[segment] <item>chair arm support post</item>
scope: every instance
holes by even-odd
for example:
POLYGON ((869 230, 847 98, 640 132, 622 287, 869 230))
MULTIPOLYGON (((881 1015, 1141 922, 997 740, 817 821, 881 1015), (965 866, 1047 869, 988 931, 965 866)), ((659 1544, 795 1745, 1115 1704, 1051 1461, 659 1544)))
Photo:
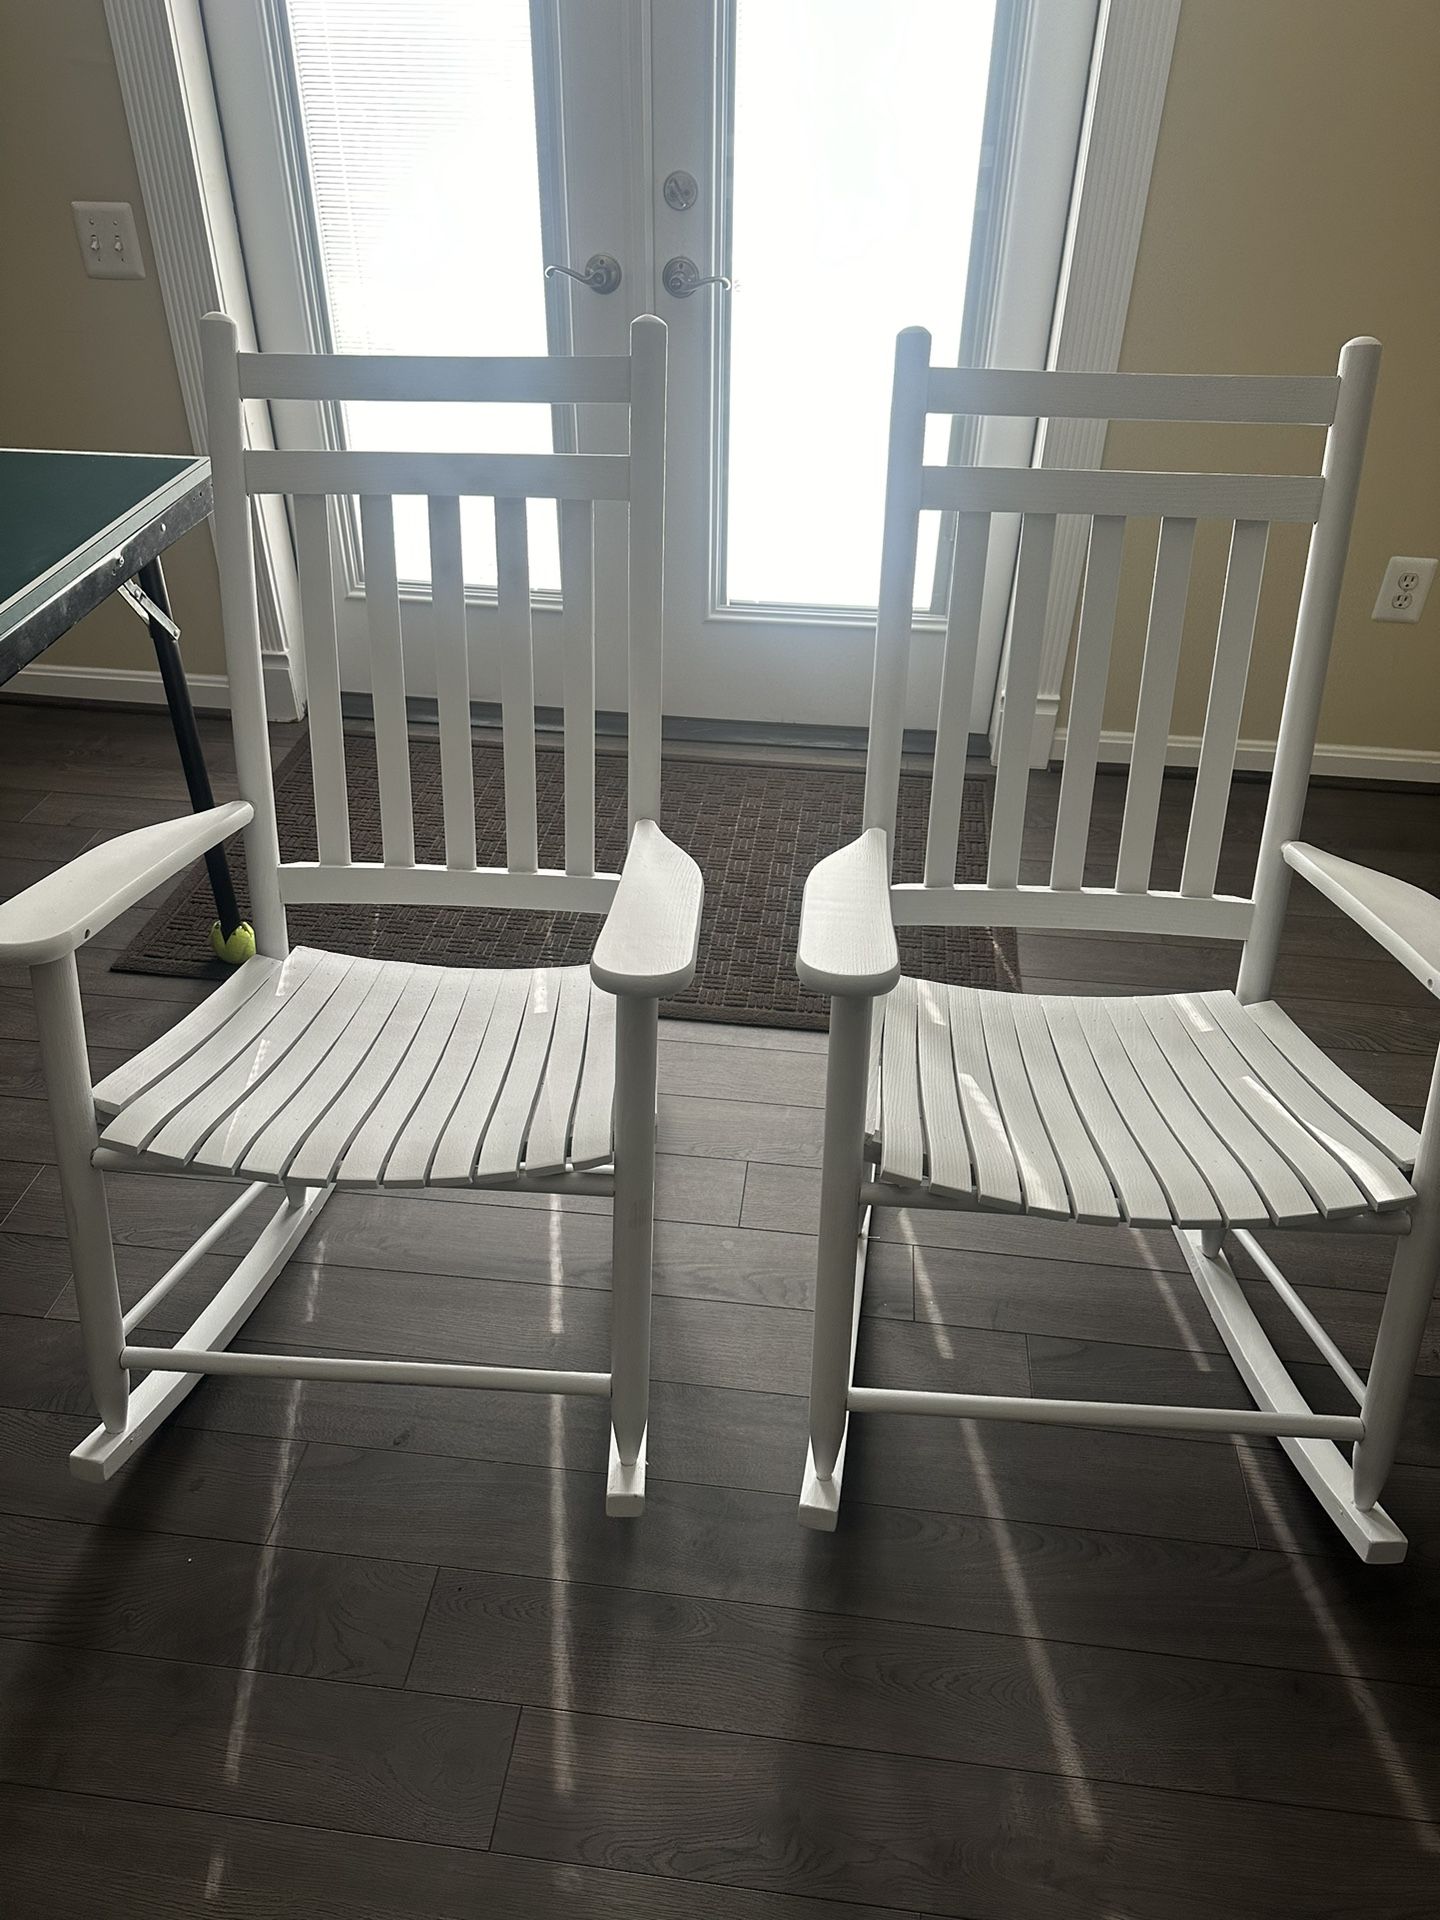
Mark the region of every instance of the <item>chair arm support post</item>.
POLYGON ((857 1263, 872 1004, 868 996, 833 997, 827 1061, 816 1294, 813 1325, 810 1416, 813 1463, 817 1479, 830 1480, 845 1437, 858 1301, 857 1263))
POLYGON ((605 992, 655 1001, 682 991, 694 977, 704 896, 703 878, 694 860, 666 836, 654 820, 640 820, 634 829, 614 897, 597 940, 591 963, 592 978, 605 992))
POLYGON ((1440 1059, 1437 1055, 1421 1128, 1420 1145, 1410 1178, 1416 1194, 1410 1232, 1397 1242, 1361 1408, 1365 1434, 1353 1454, 1354 1497, 1357 1507, 1366 1512, 1376 1505, 1395 1458, 1409 1393, 1440 1268, 1440 1059))
POLYGON ((98 1416, 110 1432, 122 1432, 128 1416, 129 1376, 120 1358, 125 1338, 103 1174, 91 1162, 99 1137, 87 1053, 77 968, 73 951, 67 950, 55 959, 31 966, 31 980, 36 1004, 39 1046, 55 1145, 58 1175, 72 1264, 86 1368, 98 1416))
POLYGON ((254 810, 242 800, 150 825, 95 846, 0 905, 0 960, 29 964, 34 970, 72 953, 152 889, 248 823, 254 810))
POLYGON ((658 1000, 626 995, 617 1003, 611 1340, 611 1393, 613 1454, 622 1474, 613 1474, 608 1503, 612 1515, 636 1513, 643 1498, 643 1469, 648 1403, 653 1242, 658 1036, 658 1000))
POLYGON ((891 991, 901 974, 890 901, 888 841, 883 830, 875 826, 816 865, 805 882, 796 965, 799 978, 811 990, 831 996, 873 998, 891 991))

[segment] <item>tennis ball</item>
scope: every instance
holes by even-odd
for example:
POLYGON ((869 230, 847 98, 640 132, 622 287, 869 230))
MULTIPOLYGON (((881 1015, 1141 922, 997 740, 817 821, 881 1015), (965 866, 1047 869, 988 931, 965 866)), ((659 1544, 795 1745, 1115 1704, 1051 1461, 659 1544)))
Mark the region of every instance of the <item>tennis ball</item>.
POLYGON ((219 920, 212 924, 210 934, 211 944, 217 956, 227 963, 238 966, 257 952, 255 932, 249 923, 241 922, 227 938, 223 934, 219 920))

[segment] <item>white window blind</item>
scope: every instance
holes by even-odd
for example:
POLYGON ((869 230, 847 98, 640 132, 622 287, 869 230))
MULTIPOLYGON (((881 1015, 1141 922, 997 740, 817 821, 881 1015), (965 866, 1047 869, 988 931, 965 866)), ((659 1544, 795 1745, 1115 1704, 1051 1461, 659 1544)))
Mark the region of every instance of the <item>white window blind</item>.
MULTIPOLYGON (((286 0, 285 10, 318 258, 332 342, 340 353, 544 354, 547 350, 534 81, 528 4, 520 0, 286 0)), ((551 448, 551 415, 546 408, 373 404, 348 405, 343 416, 346 443, 360 448, 533 451, 551 448)), ((495 578, 493 522, 488 501, 463 503, 462 528, 467 583, 492 586, 495 578)), ((397 559, 403 579, 425 582, 429 569, 424 501, 396 502, 397 559)), ((541 589, 559 585, 554 504, 532 503, 532 582, 541 589)))

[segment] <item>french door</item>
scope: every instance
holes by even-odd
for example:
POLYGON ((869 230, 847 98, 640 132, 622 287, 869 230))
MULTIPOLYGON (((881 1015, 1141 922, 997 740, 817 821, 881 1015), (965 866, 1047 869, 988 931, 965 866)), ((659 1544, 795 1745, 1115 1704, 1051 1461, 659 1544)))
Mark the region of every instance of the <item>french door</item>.
MULTIPOLYGON (((892 349, 901 326, 927 326, 940 357, 1044 365, 1096 17, 1090 0, 596 0, 208 0, 204 16, 260 340, 265 349, 474 353, 622 352, 633 316, 658 312, 670 327, 665 709, 719 732, 864 725, 868 710, 892 349)), ((611 449, 605 420, 533 408, 374 406, 332 417, 277 408, 279 442, 611 449)), ((950 547, 941 515, 929 516, 917 573, 912 725, 932 726, 950 547)), ((468 502, 463 529, 475 697, 499 694, 491 627, 496 563, 487 502, 468 502)), ((596 525, 599 704, 624 708, 624 585, 614 522, 596 525)), ((424 502, 396 503, 411 692, 430 693, 424 502)), ((531 503, 538 700, 559 702, 559 666, 544 641, 559 589, 553 509, 531 503)), ((343 680, 352 693, 367 691, 362 555, 351 525, 337 547, 343 680)), ((935 422, 936 456, 1026 462, 1035 423, 935 422)), ((973 729, 986 731, 1008 611, 1010 556, 994 540, 973 729)))

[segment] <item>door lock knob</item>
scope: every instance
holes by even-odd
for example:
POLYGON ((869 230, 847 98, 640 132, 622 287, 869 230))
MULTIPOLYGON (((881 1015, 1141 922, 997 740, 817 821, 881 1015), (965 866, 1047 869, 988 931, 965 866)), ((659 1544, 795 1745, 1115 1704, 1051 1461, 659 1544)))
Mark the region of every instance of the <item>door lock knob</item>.
POLYGON ((713 285, 729 290, 733 282, 725 275, 702 276, 694 261, 685 256, 676 256, 666 262, 661 273, 662 284, 667 292, 677 299, 689 298, 702 287, 713 285))
POLYGON ((548 279, 560 274, 577 280, 599 294, 606 295, 616 292, 622 281, 622 272, 619 262, 612 256, 596 252, 588 259, 583 270, 561 264, 546 264, 543 275, 548 279))

